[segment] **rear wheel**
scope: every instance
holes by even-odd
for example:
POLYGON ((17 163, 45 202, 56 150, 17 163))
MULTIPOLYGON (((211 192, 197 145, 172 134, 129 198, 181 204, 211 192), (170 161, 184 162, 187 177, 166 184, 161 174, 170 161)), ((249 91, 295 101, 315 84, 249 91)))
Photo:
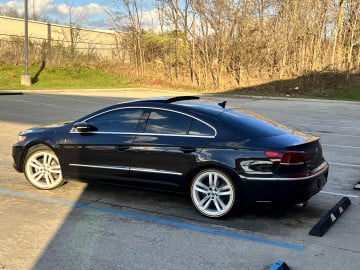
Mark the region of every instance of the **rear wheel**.
POLYGON ((202 214, 208 217, 213 218, 217 218, 225 216, 229 214, 236 208, 238 199, 236 187, 235 185, 229 176, 223 172, 217 169, 210 169, 202 171, 193 178, 190 188, 191 198, 194 205, 197 210, 202 214))
POLYGON ((41 145, 42 146, 37 146, 30 149, 25 159, 24 172, 27 179, 32 185, 40 189, 54 189, 63 184, 64 181, 62 176, 61 167, 58 158, 54 152, 48 147, 41 145))

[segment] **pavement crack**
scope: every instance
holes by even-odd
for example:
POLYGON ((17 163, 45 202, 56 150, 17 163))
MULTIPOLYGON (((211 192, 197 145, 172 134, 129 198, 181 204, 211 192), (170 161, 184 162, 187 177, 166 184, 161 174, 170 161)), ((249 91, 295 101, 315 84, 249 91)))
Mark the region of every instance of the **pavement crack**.
POLYGON ((86 202, 88 203, 75 203, 75 208, 79 208, 90 205, 91 204, 98 202, 100 202, 100 199, 95 199, 97 200, 93 200, 86 202))

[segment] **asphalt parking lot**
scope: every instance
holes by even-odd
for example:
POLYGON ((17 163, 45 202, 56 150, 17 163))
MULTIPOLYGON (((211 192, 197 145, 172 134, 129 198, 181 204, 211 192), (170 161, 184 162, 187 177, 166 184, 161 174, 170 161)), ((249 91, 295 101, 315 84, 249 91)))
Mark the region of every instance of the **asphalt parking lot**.
POLYGON ((234 217, 221 220, 213 220, 200 216, 193 208, 189 200, 179 195, 84 183, 72 181, 53 191, 41 191, 34 188, 18 173, 12 168, 11 147, 20 131, 33 126, 66 120, 72 120, 102 107, 137 97, 170 95, 165 92, 138 92, 133 96, 134 90, 123 91, 83 92, 66 92, 56 91, 44 94, 33 92, 22 95, 0 95, 0 269, 207 269, 268 269, 278 260, 285 260, 291 269, 360 269, 360 191, 352 188, 360 179, 360 103, 356 102, 272 99, 209 96, 205 98, 218 102, 227 100, 230 107, 242 107, 260 113, 291 127, 320 136, 325 157, 331 165, 328 182, 323 191, 312 198, 306 207, 273 207, 262 205, 256 206, 234 217), (325 213, 329 210, 345 195, 352 201, 350 206, 323 237, 310 236, 309 231, 325 213))

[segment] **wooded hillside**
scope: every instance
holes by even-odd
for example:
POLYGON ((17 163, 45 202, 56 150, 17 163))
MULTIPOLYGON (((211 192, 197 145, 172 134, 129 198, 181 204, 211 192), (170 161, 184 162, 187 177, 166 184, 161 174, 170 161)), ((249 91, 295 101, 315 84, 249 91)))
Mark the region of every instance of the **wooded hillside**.
MULTIPOLYGON (((185 84, 207 89, 235 89, 273 81, 303 78, 304 84, 310 87, 317 83, 320 74, 335 74, 324 78, 324 82, 341 80, 346 81, 352 78, 360 78, 360 0, 142 0, 104 0, 113 23, 113 29, 125 32, 123 39, 118 43, 117 52, 111 52, 116 56, 109 60, 103 61, 90 50, 86 52, 86 57, 77 57, 73 54, 85 54, 84 52, 69 51, 69 58, 62 55, 61 59, 81 59, 81 64, 102 66, 117 72, 127 73, 131 78, 137 78, 141 81, 175 83, 185 84), (153 17, 157 31, 144 25, 144 16, 152 10, 153 17), (93 60, 86 64, 87 59, 93 60)), ((43 52, 37 51, 38 57, 31 55, 32 59, 46 59, 48 65, 54 59, 59 59, 56 48, 50 51, 44 39, 43 52)), ((75 23, 71 26, 72 36, 77 37, 80 29, 75 23)), ((21 51, 21 43, 17 43, 13 50, 21 51)), ((5 55, 15 55, 11 51, 5 55)))
POLYGON ((258 82, 287 79, 310 74, 314 72, 327 72, 344 73, 347 77, 360 71, 360 0, 210 0, 160 0, 154 1, 126 0, 107 1, 116 26, 124 30, 123 25, 116 25, 122 15, 130 18, 126 29, 130 32, 128 43, 132 62, 140 75, 147 73, 150 63, 156 71, 163 67, 167 76, 173 80, 191 80, 193 84, 218 87, 245 86, 258 82), (148 7, 150 2, 157 6, 159 13, 159 20, 162 24, 160 33, 143 30, 141 9, 148 7))

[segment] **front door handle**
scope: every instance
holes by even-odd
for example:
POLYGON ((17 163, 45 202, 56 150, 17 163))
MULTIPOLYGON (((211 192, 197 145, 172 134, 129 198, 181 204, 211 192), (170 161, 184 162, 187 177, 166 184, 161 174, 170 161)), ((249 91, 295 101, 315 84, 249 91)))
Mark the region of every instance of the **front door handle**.
POLYGON ((180 147, 180 150, 186 154, 187 153, 197 152, 195 151, 198 150, 194 147, 180 147))
POLYGON ((116 151, 121 152, 126 150, 129 149, 129 146, 124 145, 122 146, 118 146, 116 147, 116 151))

